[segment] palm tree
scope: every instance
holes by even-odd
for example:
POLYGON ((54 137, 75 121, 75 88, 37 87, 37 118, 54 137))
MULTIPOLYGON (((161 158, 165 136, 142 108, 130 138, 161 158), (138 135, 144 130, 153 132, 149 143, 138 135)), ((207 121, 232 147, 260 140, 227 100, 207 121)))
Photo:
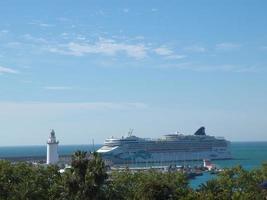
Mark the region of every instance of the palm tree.
POLYGON ((72 198, 81 200, 90 199, 97 199, 100 195, 100 190, 102 186, 107 178, 106 168, 105 164, 100 155, 95 152, 89 155, 84 151, 76 151, 72 157, 72 163, 71 163, 73 170, 68 176, 68 178, 66 179, 68 190, 72 198))
POLYGON ((72 157, 72 162, 71 164, 74 169, 74 173, 77 175, 78 175, 80 181, 83 182, 84 182, 85 178, 85 176, 88 164, 87 153, 86 151, 82 151, 78 150, 80 151, 76 151, 72 157))
POLYGON ((205 196, 207 197, 211 195, 214 199, 218 199, 218 196, 219 198, 221 191, 222 193, 222 188, 220 188, 220 185, 219 185, 217 180, 215 179, 211 179, 213 180, 210 180, 205 183, 201 184, 197 190, 199 192, 205 196))

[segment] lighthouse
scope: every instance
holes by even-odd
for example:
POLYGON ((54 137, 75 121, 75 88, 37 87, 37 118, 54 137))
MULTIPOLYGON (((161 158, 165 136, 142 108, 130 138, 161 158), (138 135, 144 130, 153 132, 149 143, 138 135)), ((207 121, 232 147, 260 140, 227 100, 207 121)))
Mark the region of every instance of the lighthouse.
POLYGON ((52 130, 48 139, 47 144, 47 162, 45 163, 50 164, 57 164, 59 158, 58 151, 58 145, 59 141, 56 140, 55 132, 56 131, 52 130))

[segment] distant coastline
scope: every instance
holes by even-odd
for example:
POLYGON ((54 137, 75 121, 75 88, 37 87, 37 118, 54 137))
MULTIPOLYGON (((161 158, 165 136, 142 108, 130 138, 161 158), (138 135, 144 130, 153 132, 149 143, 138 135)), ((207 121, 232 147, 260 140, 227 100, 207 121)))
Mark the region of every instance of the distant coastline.
MULTIPOLYGON (((267 162, 267 158, 266 154, 267 150, 267 141, 262 141, 258 142, 232 142, 231 149, 234 159, 230 160, 220 160, 222 161, 214 160, 213 163, 214 163, 222 168, 227 167, 231 167, 239 165, 243 167, 248 170, 253 169, 260 167, 262 163, 267 162)), ((6 159, 12 162, 22 161, 39 162, 45 162, 46 158, 46 145, 33 145, 31 146, 18 146, 0 147, 0 159, 6 159)), ((59 151, 60 159, 70 159, 70 156, 77 150, 90 151, 96 150, 102 146, 98 144, 94 145, 59 145, 59 151)), ((212 176, 205 175, 198 178, 194 179, 189 182, 192 187, 198 187, 202 183, 212 178, 212 176)), ((191 165, 203 163, 200 161, 193 161, 191 162, 181 163, 183 164, 187 164, 191 165)))
MULTIPOLYGON (((243 142, 237 141, 239 142, 231 142, 231 149, 233 156, 233 160, 213 161, 217 164, 223 167, 228 167, 237 165, 241 165, 246 168, 250 169, 259 166, 262 162, 267 161, 267 155, 266 157, 267 147, 267 141, 254 142, 243 142)), ((31 146, 10 146, 0 147, 0 159, 17 160, 33 160, 37 158, 40 159, 45 159, 46 155, 46 145, 33 145, 31 146)), ((86 151, 92 151, 96 150, 102 146, 98 144, 93 145, 59 145, 59 154, 61 157, 68 156, 72 155, 75 151, 79 150, 86 151)), ((189 163, 191 162, 186 162, 189 163)))

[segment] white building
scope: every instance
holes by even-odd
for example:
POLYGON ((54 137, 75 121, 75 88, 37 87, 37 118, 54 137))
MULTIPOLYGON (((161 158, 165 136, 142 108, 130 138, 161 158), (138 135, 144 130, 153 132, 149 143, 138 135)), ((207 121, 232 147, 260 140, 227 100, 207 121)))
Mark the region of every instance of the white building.
POLYGON ((58 145, 59 141, 56 140, 55 132, 53 129, 50 134, 49 138, 47 142, 47 162, 45 163, 50 164, 57 164, 58 160, 59 160, 58 149, 58 145))

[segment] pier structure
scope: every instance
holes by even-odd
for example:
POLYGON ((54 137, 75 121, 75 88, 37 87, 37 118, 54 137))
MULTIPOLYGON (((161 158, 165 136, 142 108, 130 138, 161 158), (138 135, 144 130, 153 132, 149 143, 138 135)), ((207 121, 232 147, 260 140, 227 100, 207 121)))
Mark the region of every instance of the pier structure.
POLYGON ((52 130, 48 139, 47 144, 47 157, 46 164, 57 164, 59 160, 58 149, 59 140, 58 142, 56 139, 55 132, 56 131, 52 130))

